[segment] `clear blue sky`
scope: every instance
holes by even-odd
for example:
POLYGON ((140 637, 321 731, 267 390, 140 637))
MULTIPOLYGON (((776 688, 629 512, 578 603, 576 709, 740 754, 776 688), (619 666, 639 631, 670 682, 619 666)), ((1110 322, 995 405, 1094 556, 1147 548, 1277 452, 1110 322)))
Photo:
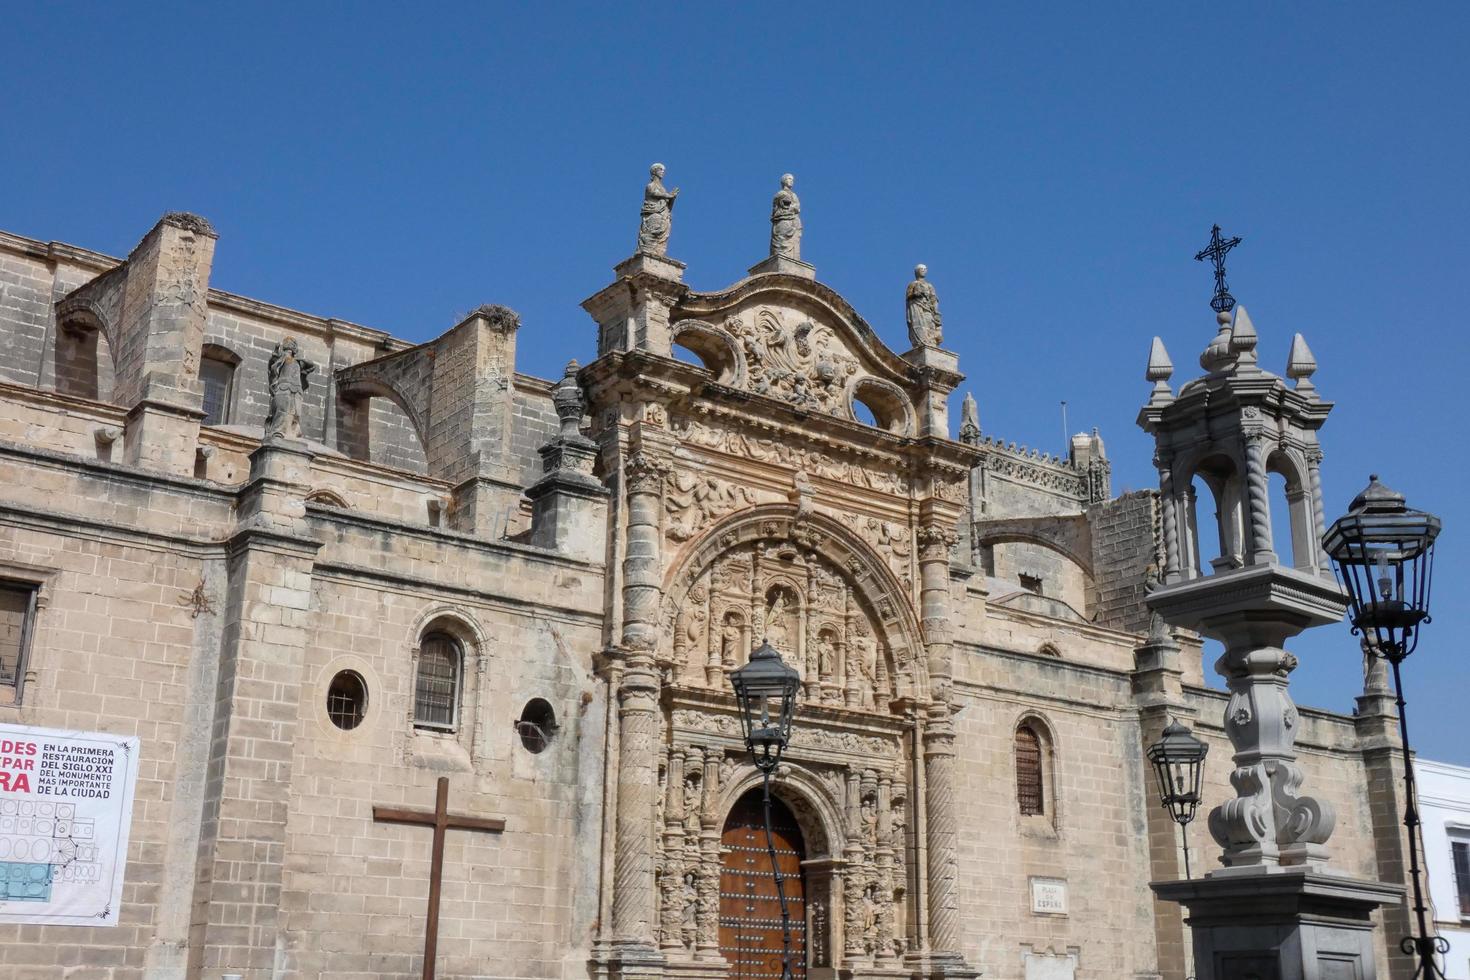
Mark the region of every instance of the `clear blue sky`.
MULTIPOLYGON (((1280 373, 1293 331, 1304 332, 1321 366, 1314 381, 1337 406, 1323 433, 1329 518, 1343 509, 1372 471, 1445 519, 1433 624, 1407 668, 1415 742, 1425 756, 1470 764, 1465 734, 1470 508, 1464 504, 1465 305, 1470 7, 1463 4, 1036 4, 483 5, 13 5, 8 11, 0 228, 123 255, 165 209, 202 212, 220 229, 214 286, 427 340, 479 302, 504 302, 523 314, 519 368, 548 377, 594 353, 594 326, 578 306, 632 249, 647 164, 661 159, 681 195, 671 245, 696 289, 726 286, 765 254, 770 197, 783 170, 796 173, 806 229, 802 255, 894 345, 903 348, 902 294, 914 262, 926 261, 987 433, 1056 451, 1063 447, 1058 402, 1067 399, 1072 428, 1101 427, 1121 490, 1153 485, 1150 442, 1133 424, 1150 387, 1141 379, 1150 337, 1162 335, 1184 380, 1213 332, 1209 269, 1191 260, 1215 221, 1246 241, 1231 257, 1231 286, 1259 328, 1263 364, 1280 373)), ((1320 628, 1293 646, 1303 659, 1292 685, 1299 701, 1349 712, 1361 682, 1358 649, 1344 626, 1320 628)))

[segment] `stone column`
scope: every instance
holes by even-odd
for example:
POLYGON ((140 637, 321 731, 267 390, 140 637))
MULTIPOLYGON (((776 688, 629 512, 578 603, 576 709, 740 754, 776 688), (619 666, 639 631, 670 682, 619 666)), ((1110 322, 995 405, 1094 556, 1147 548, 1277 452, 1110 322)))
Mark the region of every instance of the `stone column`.
POLYGON ((1320 467, 1323 457, 1322 450, 1313 446, 1305 454, 1308 471, 1308 489, 1311 496, 1312 513, 1315 536, 1314 542, 1318 569, 1331 576, 1330 558, 1319 544, 1326 532, 1326 526, 1320 467))
POLYGON ((861 772, 850 768, 846 774, 846 842, 844 850, 843 885, 843 968, 851 970, 865 955, 863 927, 864 848, 861 833, 861 772))
POLYGON ((1178 522, 1179 503, 1174 490, 1171 458, 1155 456, 1155 464, 1158 469, 1160 481, 1160 511, 1164 543, 1165 563, 1161 578, 1164 583, 1171 584, 1186 577, 1181 557, 1178 522))
POLYGON ((631 655, 652 657, 658 638, 658 606, 661 595, 660 542, 659 518, 664 479, 668 471, 667 464, 647 450, 641 449, 628 456, 623 465, 627 509, 626 548, 623 564, 623 615, 622 646, 631 655))
POLYGON ((895 959, 893 856, 890 814, 892 794, 892 774, 881 773, 877 785, 877 838, 875 852, 875 871, 878 887, 878 904, 875 933, 875 962, 887 964, 895 959))
POLYGON ((1276 564, 1277 558, 1272 539, 1269 494, 1269 478, 1266 468, 1266 434, 1261 431, 1249 431, 1245 433, 1247 509, 1250 528, 1250 546, 1251 564, 1276 564))
POLYGON ((949 605, 950 589, 950 549, 958 542, 958 534, 950 527, 932 520, 920 527, 918 532, 920 583, 920 615, 931 680, 935 689, 933 693, 937 699, 946 700, 953 672, 951 660, 952 629, 949 605))
POLYGON ((928 885, 931 948, 936 959, 959 957, 959 942, 957 826, 954 771, 955 767, 954 728, 949 706, 943 702, 930 705, 924 739, 927 796, 928 885))
POLYGON ((650 655, 629 658, 619 690, 620 745, 613 915, 615 948, 624 964, 651 959, 658 961, 654 948, 653 911, 654 885, 654 816, 657 788, 655 761, 658 753, 658 675, 650 655))
POLYGON ((666 776, 661 868, 659 887, 660 906, 659 925, 660 947, 665 950, 683 949, 681 932, 682 922, 684 864, 683 859, 684 775, 685 749, 676 746, 669 752, 666 776))
POLYGON ((704 773, 702 811, 700 821, 701 876, 698 887, 699 905, 697 917, 697 959, 707 962, 723 962, 723 957, 719 950, 718 926, 719 922, 719 883, 721 871, 720 847, 721 829, 718 808, 721 751, 714 747, 706 747, 703 751, 704 773))

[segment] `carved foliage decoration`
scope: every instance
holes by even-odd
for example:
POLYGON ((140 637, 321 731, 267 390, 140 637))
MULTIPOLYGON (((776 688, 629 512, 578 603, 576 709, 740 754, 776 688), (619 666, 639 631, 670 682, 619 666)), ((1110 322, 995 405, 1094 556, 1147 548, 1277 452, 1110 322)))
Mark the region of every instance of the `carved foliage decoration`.
POLYGON ((671 418, 672 429, 679 440, 690 445, 717 450, 735 457, 786 465, 807 475, 896 495, 907 495, 910 485, 909 479, 900 472, 898 461, 885 461, 875 465, 844 458, 840 455, 793 444, 793 440, 783 439, 773 428, 771 436, 759 436, 683 416, 671 418))

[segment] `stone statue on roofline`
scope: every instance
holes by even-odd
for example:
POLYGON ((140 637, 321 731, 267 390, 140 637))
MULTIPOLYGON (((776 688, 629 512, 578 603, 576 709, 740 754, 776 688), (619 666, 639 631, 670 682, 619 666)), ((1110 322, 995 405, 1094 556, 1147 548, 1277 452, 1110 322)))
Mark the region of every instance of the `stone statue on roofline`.
POLYGON ((650 169, 650 180, 645 188, 637 247, 639 252, 656 255, 665 255, 671 230, 672 209, 679 192, 678 187, 671 191, 666 190, 661 180, 666 170, 662 163, 654 163, 650 169))
POLYGON ((268 363, 268 379, 270 394, 270 410, 265 429, 266 440, 276 439, 299 440, 303 438, 301 426, 302 397, 309 385, 309 375, 316 370, 316 365, 300 355, 298 343, 294 337, 287 337, 276 345, 268 363))
POLYGON ((906 316, 910 341, 914 347, 938 347, 942 345, 942 320, 938 305, 937 293, 932 284, 927 281, 927 265, 920 264, 915 267, 915 278, 906 289, 906 316))
POLYGON ((794 176, 788 173, 780 178, 780 189, 773 198, 771 222, 772 226, 770 254, 774 256, 785 256, 792 259, 800 259, 800 241, 802 230, 799 199, 792 189, 794 176))

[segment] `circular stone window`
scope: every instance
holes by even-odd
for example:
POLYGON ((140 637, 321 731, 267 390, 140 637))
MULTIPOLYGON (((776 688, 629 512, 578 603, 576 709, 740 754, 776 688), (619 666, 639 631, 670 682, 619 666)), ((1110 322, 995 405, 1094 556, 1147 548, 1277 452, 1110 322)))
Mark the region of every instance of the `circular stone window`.
POLYGON ((359 726, 364 719, 367 703, 367 691, 365 683, 357 672, 350 670, 341 670, 333 677, 328 687, 326 704, 328 716, 335 726, 343 730, 352 730, 359 726))
POLYGON ((554 712, 550 704, 545 699, 535 698, 526 704, 516 724, 516 729, 522 744, 528 751, 534 754, 542 752, 550 745, 557 728, 554 712))

